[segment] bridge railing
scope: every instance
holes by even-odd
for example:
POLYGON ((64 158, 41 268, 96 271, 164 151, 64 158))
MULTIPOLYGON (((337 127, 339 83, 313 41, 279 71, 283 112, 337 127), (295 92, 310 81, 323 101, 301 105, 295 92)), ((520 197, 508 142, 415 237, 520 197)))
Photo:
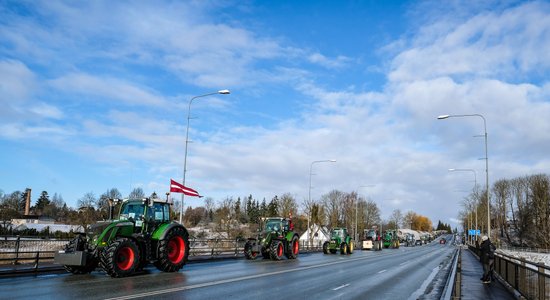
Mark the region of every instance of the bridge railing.
MULTIPOLYGON (((0 265, 13 264, 25 264, 34 263, 36 267, 41 263, 53 262, 54 256, 57 251, 62 250, 69 240, 45 239, 28 238, 16 236, 17 237, 0 237, 0 265)), ((235 239, 207 239, 189 238, 190 250, 189 254, 190 258, 196 257, 199 258, 214 258, 222 256, 242 256, 246 239, 241 238, 235 239)), ((300 241, 300 252, 313 252, 322 250, 322 243, 316 243, 309 245, 305 242, 300 241)))
MULTIPOLYGON (((550 267, 543 264, 529 262, 524 259, 507 255, 506 254, 497 252, 495 255, 495 267, 494 271, 504 280, 524 297, 528 299, 550 299, 550 267)), ((480 250, 471 246, 468 248, 479 257, 480 255, 480 250)))

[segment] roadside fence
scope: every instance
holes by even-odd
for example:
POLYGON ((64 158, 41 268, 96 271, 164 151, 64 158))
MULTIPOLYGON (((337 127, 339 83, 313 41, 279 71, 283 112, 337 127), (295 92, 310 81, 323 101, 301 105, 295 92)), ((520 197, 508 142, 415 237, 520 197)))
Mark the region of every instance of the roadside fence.
MULTIPOLYGON (((495 255, 495 272, 512 287, 527 299, 550 299, 550 267, 543 264, 529 262, 524 259, 507 255, 502 253, 497 252, 495 255)), ((468 248, 479 257, 480 255, 480 250, 471 246, 468 248)))
MULTIPOLYGON (((49 263, 53 262, 55 253, 64 249, 64 246, 70 241, 67 239, 41 239, 17 236, 13 237, 5 237, 0 237, 0 265, 34 264, 36 268, 41 263, 49 263)), ((243 256, 244 246, 247 240, 242 238, 232 239, 205 239, 189 238, 190 248, 189 257, 214 258, 224 256, 243 256)), ((300 242, 300 253, 321 251, 322 247, 321 243, 315 244, 309 246, 304 240, 300 242)))

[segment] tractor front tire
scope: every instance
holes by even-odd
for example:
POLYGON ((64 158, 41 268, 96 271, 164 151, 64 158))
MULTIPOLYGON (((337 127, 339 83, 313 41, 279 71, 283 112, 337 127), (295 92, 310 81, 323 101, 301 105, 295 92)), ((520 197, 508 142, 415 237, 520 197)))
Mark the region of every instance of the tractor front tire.
POLYGON ((174 227, 166 234, 165 238, 158 241, 158 260, 155 261, 155 265, 158 270, 166 272, 178 272, 186 263, 188 258, 190 246, 189 247, 188 233, 183 227, 174 227))
POLYGON ((133 274, 136 270, 139 264, 140 258, 139 248, 133 240, 129 238, 118 238, 107 246, 101 254, 101 264, 106 273, 112 277, 125 277, 133 274))
POLYGON ((250 260, 255 260, 257 257, 258 253, 252 251, 253 246, 253 242, 250 241, 250 240, 245 243, 244 250, 245 257, 250 260))
POLYGON ((352 254, 354 250, 354 244, 353 240, 350 240, 347 251, 347 254, 352 254))
POLYGON ((347 244, 344 242, 342 242, 340 246, 340 254, 343 255, 347 254, 348 248, 347 244))
POLYGON ((326 240, 323 244, 323 252, 324 254, 328 254, 329 252, 329 242, 327 241, 326 240))
POLYGON ((279 240, 274 240, 271 242, 270 251, 270 256, 272 260, 281 260, 284 251, 284 247, 283 243, 279 240))
POLYGON ((286 257, 289 259, 296 259, 299 253, 299 240, 297 236, 294 236, 291 240, 289 245, 287 248, 286 257))

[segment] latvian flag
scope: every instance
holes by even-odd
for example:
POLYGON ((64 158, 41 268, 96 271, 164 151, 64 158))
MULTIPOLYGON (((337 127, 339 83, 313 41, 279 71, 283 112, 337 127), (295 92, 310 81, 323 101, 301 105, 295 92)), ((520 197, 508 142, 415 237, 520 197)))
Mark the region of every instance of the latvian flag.
POLYGON ((184 195, 197 197, 201 197, 197 191, 190 188, 186 187, 178 182, 177 182, 172 179, 171 178, 170 188, 170 192, 179 193, 183 193, 184 195))

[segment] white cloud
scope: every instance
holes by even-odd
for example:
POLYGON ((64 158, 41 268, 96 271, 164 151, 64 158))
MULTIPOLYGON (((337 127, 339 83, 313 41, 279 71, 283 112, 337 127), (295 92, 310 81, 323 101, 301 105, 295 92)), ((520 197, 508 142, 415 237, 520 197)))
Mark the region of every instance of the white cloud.
POLYGON ((148 90, 148 88, 139 86, 134 83, 116 78, 100 77, 82 73, 72 73, 50 81, 51 86, 59 90, 67 92, 81 94, 101 100, 105 99, 116 100, 129 104, 133 104, 155 106, 162 106, 168 104, 162 96, 158 95, 153 91, 148 90))
POLYGON ((351 62, 351 59, 347 57, 340 55, 333 59, 328 58, 325 56, 319 53, 312 53, 312 54, 307 57, 307 58, 311 63, 318 64, 322 66, 330 69, 337 68, 341 68, 347 65, 347 64, 351 62))
POLYGON ((424 29, 424 35, 420 35, 410 49, 406 49, 395 58, 389 78, 393 81, 404 81, 436 78, 442 76, 450 76, 458 78, 464 78, 493 77, 507 79, 516 78, 545 71, 550 65, 550 56, 540 54, 541 49, 550 49, 550 20, 546 17, 550 12, 550 4, 543 2, 532 2, 524 5, 514 6, 501 11, 481 13, 466 20, 456 27, 449 25, 448 19, 442 19, 434 24, 428 26, 431 30, 424 29))

